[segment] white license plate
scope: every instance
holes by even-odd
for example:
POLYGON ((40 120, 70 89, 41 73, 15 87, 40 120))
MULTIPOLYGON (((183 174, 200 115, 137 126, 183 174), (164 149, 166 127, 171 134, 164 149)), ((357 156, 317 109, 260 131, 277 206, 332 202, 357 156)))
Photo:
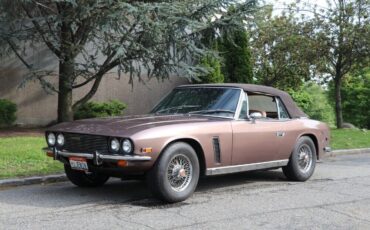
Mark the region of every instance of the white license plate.
POLYGON ((88 166, 87 162, 85 158, 77 157, 70 157, 69 160, 71 168, 75 170, 88 171, 88 166))

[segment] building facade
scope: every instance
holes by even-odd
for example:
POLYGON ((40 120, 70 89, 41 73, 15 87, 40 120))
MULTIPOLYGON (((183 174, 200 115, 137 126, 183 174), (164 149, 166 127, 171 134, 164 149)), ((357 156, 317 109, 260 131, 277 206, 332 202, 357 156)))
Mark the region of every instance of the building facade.
MULTIPOLYGON (((46 92, 41 86, 37 79, 29 81, 21 87, 22 83, 28 72, 24 65, 15 57, 4 60, 0 60, 0 98, 4 99, 8 99, 17 104, 17 119, 16 124, 22 126, 45 126, 57 120, 57 93, 51 94, 46 92)), ((92 100, 101 102, 115 99, 124 103, 128 106, 124 111, 124 115, 134 115, 147 113, 158 101, 172 89, 179 85, 188 83, 187 78, 174 77, 165 80, 149 79, 143 75, 141 83, 138 79, 134 79, 133 84, 129 84, 129 77, 122 75, 119 79, 116 73, 109 73, 103 79, 97 92, 92 100)), ((30 55, 26 59, 38 67, 40 67, 50 70, 58 70, 57 61, 46 48, 37 50, 32 50, 30 55)), ((73 100, 77 100, 83 96, 89 89, 91 85, 87 85, 73 91, 73 100)), ((57 87, 57 76, 50 76, 47 79, 57 87)))

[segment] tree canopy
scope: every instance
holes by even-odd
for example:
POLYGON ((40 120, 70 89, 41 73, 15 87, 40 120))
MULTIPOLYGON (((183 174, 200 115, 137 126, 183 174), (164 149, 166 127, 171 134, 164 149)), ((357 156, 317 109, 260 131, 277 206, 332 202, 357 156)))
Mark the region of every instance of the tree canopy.
POLYGON ((166 78, 177 73, 190 78, 206 73, 207 69, 200 66, 194 65, 194 61, 206 55, 215 55, 212 51, 201 45, 200 41, 202 32, 210 28, 217 28, 226 32, 231 25, 240 23, 240 18, 253 11, 254 1, 222 0, 195 0, 141 1, 107 0, 103 1, 91 0, 3 0, 0 4, 0 52, 4 57, 12 53, 20 59, 31 72, 27 80, 36 79, 47 89, 58 93, 58 122, 73 120, 73 112, 93 97, 106 73, 114 69, 120 73, 129 73, 131 78, 136 76, 141 78, 143 72, 150 77, 166 78), (44 76, 49 76, 52 72, 37 68, 33 64, 26 61, 27 52, 22 52, 37 44, 44 44, 59 61, 59 71, 56 75, 59 82, 57 86, 47 80, 44 76), (86 94, 72 105, 72 90, 90 84, 92 85, 86 94), (234 13, 226 15, 224 9, 228 9, 232 4, 236 9, 234 13))
POLYGON ((257 83, 265 85, 277 87, 281 89, 300 89, 304 82, 310 79, 311 75, 310 70, 311 60, 315 58, 312 48, 312 41, 302 33, 303 29, 293 15, 285 13, 277 16, 273 16, 272 6, 267 6, 260 11, 256 16, 255 20, 251 26, 250 24, 252 39, 251 45, 253 53, 255 79, 257 83))
MULTIPOLYGON (((343 99, 343 117, 344 121, 349 122, 357 127, 370 129, 370 72, 370 67, 349 74, 344 80, 342 85, 341 92, 343 99)), ((334 85, 330 83, 330 94, 332 98, 334 94, 334 85)))
MULTIPOLYGON (((336 1, 327 1, 328 7, 322 7, 314 6, 309 8, 296 6, 293 12, 300 11, 309 11, 313 16, 302 19, 300 23, 301 28, 305 28, 305 36, 312 41, 311 49, 317 53, 314 63, 311 67, 314 72, 315 76, 320 76, 322 80, 327 81, 333 80, 334 84, 335 94, 334 94, 336 118, 336 124, 338 128, 342 127, 343 122, 341 89, 343 80, 350 72, 370 66, 370 0, 336 0, 336 1)), ((305 57, 307 53, 302 51, 301 56, 305 57)), ((312 56, 309 51, 308 57, 312 56)))

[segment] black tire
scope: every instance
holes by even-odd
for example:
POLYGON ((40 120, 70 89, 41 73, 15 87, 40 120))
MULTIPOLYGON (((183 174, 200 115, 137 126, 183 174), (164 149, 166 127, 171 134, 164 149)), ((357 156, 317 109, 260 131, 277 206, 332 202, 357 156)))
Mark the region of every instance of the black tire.
POLYGON ((295 181, 306 181, 311 177, 314 172, 317 158, 315 145, 311 138, 307 136, 302 136, 304 137, 299 138, 290 157, 288 165, 282 168, 285 175, 288 179, 295 181), (307 161, 304 161, 305 157, 302 158, 300 157, 301 153, 305 156, 305 152, 310 152, 307 161), (304 169, 302 165, 307 164, 304 162, 309 162, 304 169))
POLYGON ((199 173, 200 171, 198 158, 196 152, 189 144, 182 142, 177 142, 167 147, 156 162, 153 168, 147 173, 147 184, 154 195, 159 199, 169 203, 180 202, 185 200, 192 195, 197 185, 199 178, 199 173), (168 178, 168 172, 172 172, 172 178, 180 178, 185 181, 182 186, 177 187, 172 184, 176 179, 172 180, 168 178), (178 164, 172 167, 178 158, 179 159, 190 164, 187 166, 179 168, 181 164, 178 164), (185 172, 185 167, 189 171, 185 172))
POLYGON ((109 176, 104 175, 93 172, 88 174, 82 171, 79 171, 71 169, 70 165, 65 164, 64 167, 67 178, 74 184, 80 187, 98 187, 104 185, 105 183, 109 178, 109 176))

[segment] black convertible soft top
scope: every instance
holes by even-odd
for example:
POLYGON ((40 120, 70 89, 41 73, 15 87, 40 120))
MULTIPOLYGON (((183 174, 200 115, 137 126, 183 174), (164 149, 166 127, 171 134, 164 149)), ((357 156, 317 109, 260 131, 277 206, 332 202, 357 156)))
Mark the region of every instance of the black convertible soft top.
POLYGON ((189 87, 225 87, 240 88, 247 92, 253 93, 257 93, 268 94, 270 95, 279 97, 284 104, 290 115, 293 118, 307 117, 307 115, 298 107, 289 94, 281 90, 272 87, 252 84, 248 84, 228 83, 221 83, 217 84, 201 84, 185 85, 179 86, 176 88, 189 87))

